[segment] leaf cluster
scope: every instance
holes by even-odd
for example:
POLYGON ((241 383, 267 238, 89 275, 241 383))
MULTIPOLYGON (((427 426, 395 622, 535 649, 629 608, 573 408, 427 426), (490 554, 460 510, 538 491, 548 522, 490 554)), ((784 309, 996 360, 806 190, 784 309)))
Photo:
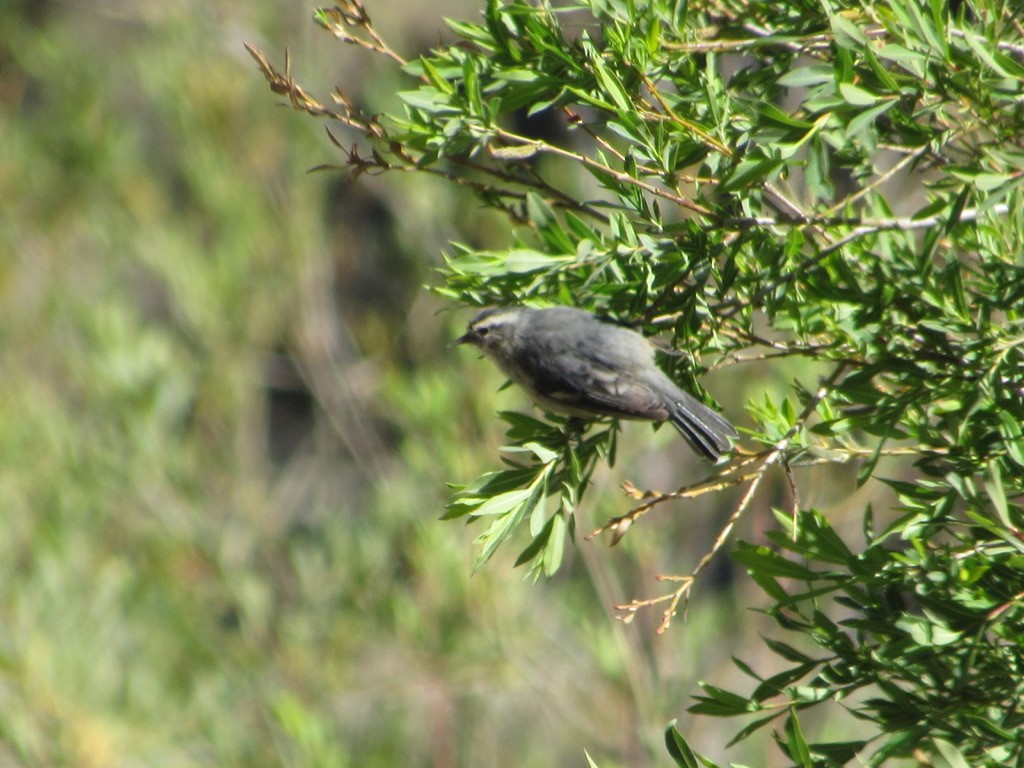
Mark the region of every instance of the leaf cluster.
POLYGON ((771 599, 767 612, 781 629, 802 637, 806 650, 773 638, 764 641, 785 667, 765 678, 737 659, 738 667, 757 682, 750 694, 738 694, 708 685, 690 711, 710 716, 755 716, 733 739, 738 742, 784 715, 795 721, 797 712, 837 702, 855 718, 874 724, 875 736, 855 741, 814 744, 810 750, 818 764, 844 764, 860 753, 868 765, 881 765, 888 757, 908 755, 941 739, 956 744, 961 752, 992 765, 1012 764, 1020 758, 1018 738, 1024 717, 1019 705, 1024 688, 1019 646, 1024 615, 1018 602, 1024 586, 1024 542, 1009 533, 1024 522, 1016 511, 1011 519, 975 510, 967 515, 977 523, 969 526, 952 518, 932 522, 944 535, 913 536, 912 512, 877 532, 869 515, 865 520, 866 547, 856 554, 843 542, 819 510, 802 513, 796 526, 787 514, 776 513, 781 529, 768 535, 773 547, 740 543, 733 555, 771 599), (893 540, 902 537, 910 547, 893 540))
MULTIPOLYGON (((1024 39, 1016 6, 999 0, 745 3, 732 0, 582 0, 561 5, 489 0, 480 23, 449 22, 458 41, 401 64, 411 83, 398 110, 382 117, 365 115, 339 92, 340 111, 324 107, 263 61, 264 73, 300 108, 351 126, 372 142, 373 154, 348 153, 355 172, 408 170, 432 174, 464 186, 517 227, 509 248, 484 250, 454 244, 439 292, 460 303, 578 304, 665 339, 681 353, 664 361, 671 374, 689 386, 704 370, 783 358, 805 359, 820 379, 794 381, 789 398, 750 400, 749 444, 713 476, 709 486, 745 485, 746 491, 715 548, 720 547, 771 467, 784 467, 797 499, 767 546, 738 545, 735 556, 771 600, 767 611, 782 629, 815 647, 767 641, 788 668, 756 681, 751 694, 708 687, 693 709, 701 715, 756 715, 737 739, 786 715, 778 743, 796 765, 829 765, 927 755, 934 764, 1021 764, 1022 533, 1024 382, 1024 39), (843 543, 821 511, 801 508, 799 469, 824 463, 858 464, 860 483, 885 482, 899 501, 881 526, 866 509, 861 550, 843 543), (826 703, 841 705, 874 731, 857 741, 807 743, 797 714, 826 703), (521 118, 547 118, 551 131, 530 132, 521 118)), ((520 528, 529 536, 519 562, 552 574, 595 462, 613 454, 615 430, 602 425, 586 437, 532 418, 506 415, 515 464, 457 489, 448 517, 487 518, 478 566, 520 528)), ((347 35, 381 48, 367 16, 349 13, 347 35)), ((653 493, 627 522, 663 502, 695 492, 653 493)), ((670 751, 681 766, 696 761, 670 731, 670 751)), ((672 596, 666 624, 686 587, 672 596)))
POLYGON ((552 576, 561 565, 567 532, 574 536, 574 512, 579 500, 580 489, 585 487, 599 460, 614 464, 616 424, 611 423, 587 436, 580 434, 578 425, 569 420, 553 425, 520 413, 504 412, 500 416, 509 426, 507 433, 510 443, 501 450, 508 469, 487 473, 471 484, 454 486, 454 498, 443 518, 490 519, 490 523, 477 541, 482 549, 473 570, 485 564, 500 545, 510 537, 522 521, 527 520, 531 541, 518 557, 516 565, 529 564, 532 572, 552 576), (553 512, 548 512, 543 502, 549 494, 557 497, 557 506, 553 512))

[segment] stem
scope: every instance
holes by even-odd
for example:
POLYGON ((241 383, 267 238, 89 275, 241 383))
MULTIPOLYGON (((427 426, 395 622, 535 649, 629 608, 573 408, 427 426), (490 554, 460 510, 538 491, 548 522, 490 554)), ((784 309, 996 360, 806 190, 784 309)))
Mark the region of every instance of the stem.
POLYGON ((661 575, 656 578, 660 581, 678 582, 680 586, 672 592, 657 597, 633 601, 627 604, 615 605, 616 610, 626 613, 619 618, 626 623, 631 622, 640 609, 667 602, 662 621, 655 633, 662 634, 668 629, 682 601, 685 611, 693 585, 699 575, 723 547, 738 522, 749 508, 762 481, 771 467, 785 459, 785 453, 790 443, 816 409, 819 403, 826 398, 846 369, 846 364, 840 363, 819 388, 784 436, 768 451, 745 461, 755 460, 759 457, 763 457, 746 490, 709 550, 704 554, 690 573, 686 575, 661 575))

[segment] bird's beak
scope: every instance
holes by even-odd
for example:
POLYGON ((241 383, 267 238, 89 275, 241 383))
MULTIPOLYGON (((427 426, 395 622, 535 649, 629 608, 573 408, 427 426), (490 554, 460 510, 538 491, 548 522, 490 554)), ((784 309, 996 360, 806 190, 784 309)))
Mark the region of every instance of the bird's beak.
POLYGON ((469 343, 474 343, 478 338, 477 334, 470 330, 452 342, 450 346, 456 346, 469 343))

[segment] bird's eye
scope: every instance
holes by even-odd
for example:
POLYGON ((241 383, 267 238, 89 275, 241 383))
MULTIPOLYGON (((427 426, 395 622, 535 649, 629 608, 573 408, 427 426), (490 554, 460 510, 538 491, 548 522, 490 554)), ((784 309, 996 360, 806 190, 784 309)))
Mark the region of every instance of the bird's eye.
POLYGON ((485 326, 477 329, 477 333, 480 337, 484 337, 488 334, 489 330, 489 328, 485 326))

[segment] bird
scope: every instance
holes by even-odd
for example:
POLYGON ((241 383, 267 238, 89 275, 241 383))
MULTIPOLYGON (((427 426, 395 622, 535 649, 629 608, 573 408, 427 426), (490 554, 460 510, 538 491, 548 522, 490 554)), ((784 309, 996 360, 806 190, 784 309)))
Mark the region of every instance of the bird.
POLYGON ((453 343, 473 346, 496 363, 506 376, 525 390, 536 405, 548 412, 589 420, 606 417, 657 422, 669 421, 699 455, 715 463, 730 448, 738 433, 728 420, 681 389, 655 363, 655 347, 641 334, 584 310, 565 306, 534 308, 523 306, 501 306, 484 309, 469 322, 466 332, 453 343))

